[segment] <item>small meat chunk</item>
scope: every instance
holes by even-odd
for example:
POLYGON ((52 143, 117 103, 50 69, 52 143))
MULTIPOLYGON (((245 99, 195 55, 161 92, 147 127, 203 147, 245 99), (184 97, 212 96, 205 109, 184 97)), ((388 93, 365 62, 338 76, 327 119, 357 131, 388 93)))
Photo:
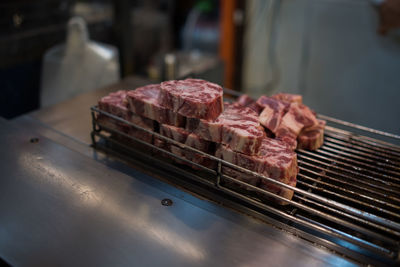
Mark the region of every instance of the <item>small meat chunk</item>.
POLYGON ((265 127, 273 133, 277 133, 276 132, 278 128, 281 123, 283 117, 287 111, 289 106, 288 104, 279 100, 265 96, 261 96, 257 101, 257 105, 263 109, 259 117, 259 122, 265 127))
POLYGON ((289 103, 295 103, 302 104, 302 96, 297 94, 282 93, 278 93, 271 96, 271 98, 277 99, 278 100, 289 103))
POLYGON ((235 103, 236 103, 244 107, 247 107, 253 110, 259 114, 262 110, 262 109, 258 104, 257 106, 256 100, 255 100, 246 94, 244 94, 240 96, 235 103))
POLYGON ((282 120, 275 132, 276 138, 286 142, 290 146, 295 149, 297 145, 297 137, 300 133, 303 128, 309 127, 318 123, 316 118, 313 112, 306 106, 302 104, 295 103, 291 103, 288 111, 282 118, 282 120))
POLYGON ((303 149, 316 150, 322 146, 323 145, 324 137, 324 130, 326 123, 326 121, 320 120, 318 120, 318 124, 303 129, 299 135, 297 139, 298 141, 298 149, 303 149))

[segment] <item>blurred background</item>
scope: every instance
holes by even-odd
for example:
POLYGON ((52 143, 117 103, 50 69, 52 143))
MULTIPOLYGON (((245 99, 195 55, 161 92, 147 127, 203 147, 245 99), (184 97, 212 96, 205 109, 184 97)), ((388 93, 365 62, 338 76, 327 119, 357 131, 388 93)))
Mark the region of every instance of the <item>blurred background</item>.
POLYGON ((25 113, 59 103, 80 94, 97 89, 130 77, 142 77, 150 82, 189 77, 203 78, 255 97, 280 92, 298 93, 303 95, 304 102, 319 113, 393 133, 400 134, 400 108, 398 104, 400 97, 400 30, 400 0, 252 0, 248 1, 232 0, 177 0, 173 1, 161 0, 139 1, 117 0, 90 0, 86 1, 70 0, 6 0, 0 2, 0 80, 1 84, 0 117, 13 118, 25 113))

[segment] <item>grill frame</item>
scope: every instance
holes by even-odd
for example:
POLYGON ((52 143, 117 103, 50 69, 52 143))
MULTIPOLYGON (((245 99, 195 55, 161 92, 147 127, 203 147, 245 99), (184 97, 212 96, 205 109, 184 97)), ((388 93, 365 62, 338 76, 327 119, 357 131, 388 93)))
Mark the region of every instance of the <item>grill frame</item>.
MULTIPOLYGON (((298 186, 293 187, 235 165, 141 127, 94 107, 91 108, 93 130, 91 134, 93 146, 114 153, 121 149, 126 152, 118 154, 128 158, 138 156, 145 162, 154 162, 154 157, 143 153, 103 133, 106 132, 122 136, 150 149, 158 151, 197 167, 213 176, 214 179, 206 178, 188 170, 182 174, 184 167, 162 160, 157 162, 169 171, 179 173, 184 178, 188 178, 206 188, 204 191, 190 183, 185 182, 184 187, 190 191, 207 195, 211 189, 216 192, 210 198, 215 200, 215 195, 224 195, 218 201, 250 214, 266 220, 275 226, 329 249, 359 263, 394 264, 399 264, 400 242, 400 215, 397 222, 362 210, 334 200, 312 192, 337 193, 316 185, 327 183, 320 178, 305 176, 302 172, 308 172, 313 171, 302 166, 309 164, 310 159, 317 153, 304 150, 297 150, 300 171, 298 177, 298 186), (118 130, 108 128, 97 121, 98 114, 106 116, 175 145, 217 162, 217 168, 213 170, 178 156, 168 151, 143 141, 118 130), (289 200, 221 173, 222 166, 226 166, 244 173, 249 174, 282 187, 295 191, 293 198, 289 200), (228 180, 236 184, 245 186, 266 197, 278 199, 290 204, 286 206, 267 204, 251 194, 225 186, 222 180, 228 180), (358 238, 354 232, 365 235, 358 238), (101 145, 101 140, 105 141, 106 145, 101 145), (352 229, 347 232, 341 228, 352 229), (376 232, 371 229, 375 229, 382 232, 376 232)), ((383 154, 391 156, 390 166, 398 153, 400 161, 400 148, 389 143, 336 128, 327 126, 325 137, 331 138, 328 143, 336 140, 334 136, 339 137, 347 136, 349 140, 348 145, 351 141, 365 143, 364 152, 377 149, 381 158, 383 154)), ((391 215, 396 214, 393 210, 400 210, 396 205, 391 202, 383 203, 376 201, 380 205, 386 205, 393 209, 387 211, 376 205, 368 205, 362 201, 346 196, 355 192, 346 192, 336 198, 347 197, 346 201, 355 202, 362 206, 391 215)), ((361 126, 353 128, 378 134, 383 132, 361 126)), ((343 121, 320 115, 320 118, 337 124, 343 121)), ((321 171, 333 173, 336 166, 328 166, 321 171)), ((359 175, 358 169, 350 170, 345 169, 352 174, 359 175)), ((344 153, 330 150, 342 158, 344 153)), ((392 193, 400 196, 400 190, 392 190, 392 193)), ((400 139, 400 136, 393 135, 388 137, 400 139)), ((344 122, 346 127, 355 125, 344 122)), ((345 164, 343 168, 348 168, 350 164, 345 164)), ((319 176, 315 172, 308 175, 319 176)), ((400 203, 395 197, 393 201, 400 203)), ((183 181, 173 181, 179 184, 183 181)), ((368 197, 361 194, 362 198, 368 197)), ((327 160, 322 158, 320 162, 327 160)), ((369 201, 379 200, 375 198, 369 201)), ((344 141, 339 139, 339 143, 344 141)))

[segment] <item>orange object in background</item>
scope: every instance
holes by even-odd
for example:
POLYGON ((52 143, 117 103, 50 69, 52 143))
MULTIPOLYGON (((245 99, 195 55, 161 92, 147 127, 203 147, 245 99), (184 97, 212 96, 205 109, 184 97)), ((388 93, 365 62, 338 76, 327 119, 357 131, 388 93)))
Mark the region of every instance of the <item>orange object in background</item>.
POLYGON ((224 87, 233 89, 234 83, 234 76, 235 58, 234 54, 235 48, 235 27, 233 18, 236 7, 236 0, 221 0, 220 3, 221 17, 220 21, 221 25, 221 30, 219 52, 220 57, 223 61, 225 66, 224 81, 224 87))

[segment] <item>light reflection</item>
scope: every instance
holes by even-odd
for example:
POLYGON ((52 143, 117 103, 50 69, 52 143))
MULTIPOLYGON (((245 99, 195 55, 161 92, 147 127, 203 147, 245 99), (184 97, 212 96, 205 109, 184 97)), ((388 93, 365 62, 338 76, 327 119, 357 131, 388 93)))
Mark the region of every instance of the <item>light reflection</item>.
POLYGON ((137 232, 138 229, 145 234, 150 238, 169 249, 173 249, 178 253, 188 258, 191 258, 196 261, 205 259, 205 254, 200 247, 194 245, 192 241, 188 241, 181 236, 176 233, 171 231, 167 228, 154 222, 149 219, 150 215, 146 205, 140 209, 142 214, 135 212, 135 214, 131 214, 130 211, 125 211, 118 205, 112 201, 107 201, 107 204, 103 207, 105 207, 107 211, 117 218, 125 220, 130 227, 137 232))
MULTIPOLYGON (((73 177, 66 176, 62 166, 54 163, 53 159, 43 158, 36 155, 20 153, 19 158, 23 166, 29 166, 32 172, 37 172, 37 177, 46 178, 51 182, 61 185, 63 190, 67 189, 77 195, 77 200, 86 207, 91 208, 98 208, 113 219, 125 221, 124 225, 129 227, 135 231, 139 231, 168 249, 172 249, 181 255, 195 261, 205 259, 205 252, 199 247, 193 244, 193 240, 188 241, 183 236, 178 234, 159 224, 152 218, 151 211, 147 205, 136 206, 134 211, 131 209, 125 209, 112 198, 107 198, 107 192, 100 191, 88 184, 83 184, 82 181, 77 179, 78 175, 73 177)), ((121 221, 118 222, 121 226, 121 221)))

